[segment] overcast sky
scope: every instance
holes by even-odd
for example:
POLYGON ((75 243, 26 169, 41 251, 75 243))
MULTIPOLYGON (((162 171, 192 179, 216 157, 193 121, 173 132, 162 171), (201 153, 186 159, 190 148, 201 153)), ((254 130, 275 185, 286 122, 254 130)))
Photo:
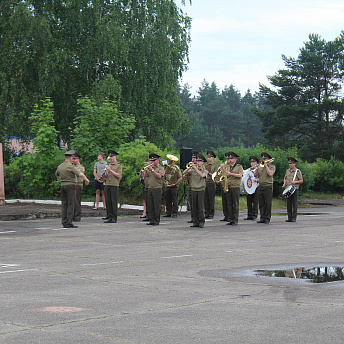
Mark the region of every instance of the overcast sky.
POLYGON ((310 33, 318 34, 327 41, 331 41, 340 36, 341 31, 344 30, 344 0, 290 0, 286 1, 274 0, 193 0, 191 5, 181 6, 182 10, 192 18, 191 43, 189 54, 190 62, 188 71, 184 72, 181 85, 188 83, 191 87, 191 93, 195 95, 204 79, 210 83, 215 82, 220 90, 231 84, 244 95, 249 88, 252 93, 259 90, 259 83, 269 85, 266 75, 274 75, 278 69, 285 68, 281 57, 282 53, 288 57, 297 57, 300 49, 308 39, 310 33))

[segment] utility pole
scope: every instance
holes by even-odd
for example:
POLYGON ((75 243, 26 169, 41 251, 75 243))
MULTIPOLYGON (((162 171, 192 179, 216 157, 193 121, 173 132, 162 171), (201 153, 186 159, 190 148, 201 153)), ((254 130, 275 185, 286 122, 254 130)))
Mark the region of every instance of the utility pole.
POLYGON ((2 143, 0 143, 0 206, 3 205, 5 205, 5 196, 4 181, 4 177, 3 160, 3 154, 2 143))

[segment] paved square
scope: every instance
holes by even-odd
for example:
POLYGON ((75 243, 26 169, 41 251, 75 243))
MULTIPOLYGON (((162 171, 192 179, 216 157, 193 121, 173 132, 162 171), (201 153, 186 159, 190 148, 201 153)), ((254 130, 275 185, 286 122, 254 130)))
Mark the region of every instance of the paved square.
POLYGON ((76 229, 62 229, 60 219, 0 221, 0 240, 1 244, 0 267, 1 294, 0 343, 12 344, 29 343, 131 343, 135 344, 218 343, 343 343, 344 282, 316 284, 300 280, 241 276, 233 277, 218 277, 221 271, 239 271, 243 268, 260 268, 264 266, 306 264, 344 264, 343 250, 344 240, 344 207, 322 207, 301 210, 297 223, 285 223, 286 215, 273 215, 269 225, 243 220, 245 214, 241 213, 238 227, 228 226, 219 221, 222 217, 219 213, 201 229, 190 228, 186 222, 190 216, 184 215, 175 219, 163 219, 159 227, 148 226, 137 217, 120 217, 117 224, 104 224, 101 218, 83 218, 76 229))

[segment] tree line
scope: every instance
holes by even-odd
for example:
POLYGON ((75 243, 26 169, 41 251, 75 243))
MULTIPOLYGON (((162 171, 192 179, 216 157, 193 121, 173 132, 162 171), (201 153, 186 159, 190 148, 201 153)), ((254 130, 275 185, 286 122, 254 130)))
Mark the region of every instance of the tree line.
POLYGON ((312 33, 296 58, 282 56, 285 67, 268 78, 272 86, 260 85, 259 92, 252 94, 249 89, 243 96, 232 84, 220 91, 214 83, 203 82, 196 96, 192 96, 188 85, 179 86, 178 82, 188 63, 191 18, 171 0, 126 0, 122 1, 102 0, 55 0, 2 0, 0 5, 0 139, 4 144, 11 135, 27 139, 35 134, 31 117, 35 111, 42 110, 47 99, 52 103, 56 146, 62 140, 70 145, 100 149, 111 142, 111 134, 117 136, 112 148, 143 138, 161 148, 175 149, 190 147, 201 150, 229 147, 251 147, 260 143, 272 149, 296 147, 299 157, 312 163, 318 158, 344 159, 343 97, 342 82, 344 70, 344 33, 332 41, 327 41, 312 33))

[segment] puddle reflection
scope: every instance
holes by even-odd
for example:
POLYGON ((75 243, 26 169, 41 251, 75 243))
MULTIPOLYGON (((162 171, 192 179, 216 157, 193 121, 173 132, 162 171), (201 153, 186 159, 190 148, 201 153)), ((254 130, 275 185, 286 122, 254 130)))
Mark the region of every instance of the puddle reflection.
POLYGON ((301 267, 285 270, 256 270, 254 271, 256 275, 260 276, 275 277, 296 278, 308 280, 313 283, 324 283, 329 282, 340 281, 344 280, 344 267, 340 267, 336 266, 333 267, 329 266, 319 266, 310 268, 301 267))

